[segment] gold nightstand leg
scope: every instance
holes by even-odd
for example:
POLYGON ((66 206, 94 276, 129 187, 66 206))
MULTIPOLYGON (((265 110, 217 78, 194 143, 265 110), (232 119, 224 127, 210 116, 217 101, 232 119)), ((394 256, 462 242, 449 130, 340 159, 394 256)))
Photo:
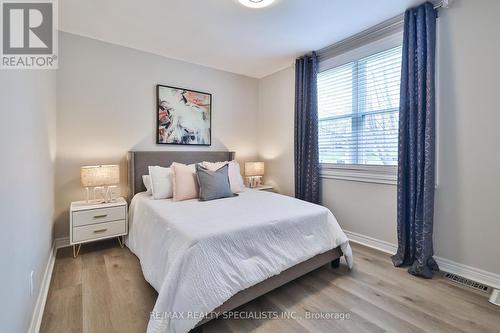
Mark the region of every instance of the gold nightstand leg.
POLYGON ((118 236, 117 239, 118 237, 118 241, 121 248, 124 248, 124 239, 123 237, 125 236, 118 236))
POLYGON ((73 256, 75 259, 78 255, 81 247, 81 244, 75 244, 77 245, 73 245, 73 256))

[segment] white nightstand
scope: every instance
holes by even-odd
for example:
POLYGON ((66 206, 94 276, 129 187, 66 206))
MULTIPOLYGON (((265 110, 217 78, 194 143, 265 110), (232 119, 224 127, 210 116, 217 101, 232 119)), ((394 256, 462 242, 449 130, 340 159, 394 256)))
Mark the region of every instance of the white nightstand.
POLYGON ((274 186, 270 185, 263 185, 265 184, 261 185, 257 187, 252 188, 252 189, 266 191, 274 192, 274 186))
POLYGON ((128 223, 127 204, 126 200, 122 198, 118 198, 115 202, 105 203, 95 203, 83 201, 72 202, 70 210, 70 243, 73 247, 73 255, 76 259, 80 250, 81 244, 109 238, 117 237, 120 245, 123 249, 124 244, 124 240, 123 236, 127 234, 128 230, 128 223))

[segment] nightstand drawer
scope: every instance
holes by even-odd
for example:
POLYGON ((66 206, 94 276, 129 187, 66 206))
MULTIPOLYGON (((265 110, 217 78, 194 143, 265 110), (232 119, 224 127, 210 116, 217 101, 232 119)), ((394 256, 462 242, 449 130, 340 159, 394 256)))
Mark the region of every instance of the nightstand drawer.
POLYGON ((95 209, 78 211, 73 212, 73 227, 88 225, 99 223, 126 219, 126 206, 118 206, 116 207, 112 207, 95 209))
POLYGON ((89 225, 78 227, 74 227, 72 231, 73 235, 73 243, 83 242, 84 241, 109 237, 125 234, 126 230, 126 220, 116 221, 89 225))

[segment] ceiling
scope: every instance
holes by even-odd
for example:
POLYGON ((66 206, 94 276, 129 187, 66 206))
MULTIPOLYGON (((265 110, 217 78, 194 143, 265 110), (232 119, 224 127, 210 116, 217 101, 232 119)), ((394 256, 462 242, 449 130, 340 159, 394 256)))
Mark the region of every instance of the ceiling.
POLYGON ((59 29, 68 32, 189 62, 257 78, 266 76, 291 65, 297 56, 332 44, 403 12, 408 7, 422 2, 422 0, 276 0, 271 6, 261 9, 250 9, 239 4, 236 0, 65 0, 59 2, 59 29))

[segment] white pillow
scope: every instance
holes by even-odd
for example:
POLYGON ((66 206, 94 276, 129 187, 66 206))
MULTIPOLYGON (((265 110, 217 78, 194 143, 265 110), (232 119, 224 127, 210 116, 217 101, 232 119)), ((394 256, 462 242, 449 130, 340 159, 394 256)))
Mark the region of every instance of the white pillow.
POLYGON ((152 194, 151 185, 151 179, 150 175, 143 175, 142 177, 143 183, 146 188, 146 194, 150 195, 152 194))
POLYGON ((234 194, 243 191, 245 188, 244 182, 242 177, 239 163, 235 160, 231 161, 217 162, 210 162, 204 161, 202 164, 204 167, 212 171, 215 171, 226 164, 229 164, 228 170, 228 174, 231 190, 234 194))
POLYGON ((172 198, 173 194, 173 173, 171 168, 167 168, 158 166, 148 166, 149 174, 151 178, 151 190, 153 199, 165 199, 172 198))

